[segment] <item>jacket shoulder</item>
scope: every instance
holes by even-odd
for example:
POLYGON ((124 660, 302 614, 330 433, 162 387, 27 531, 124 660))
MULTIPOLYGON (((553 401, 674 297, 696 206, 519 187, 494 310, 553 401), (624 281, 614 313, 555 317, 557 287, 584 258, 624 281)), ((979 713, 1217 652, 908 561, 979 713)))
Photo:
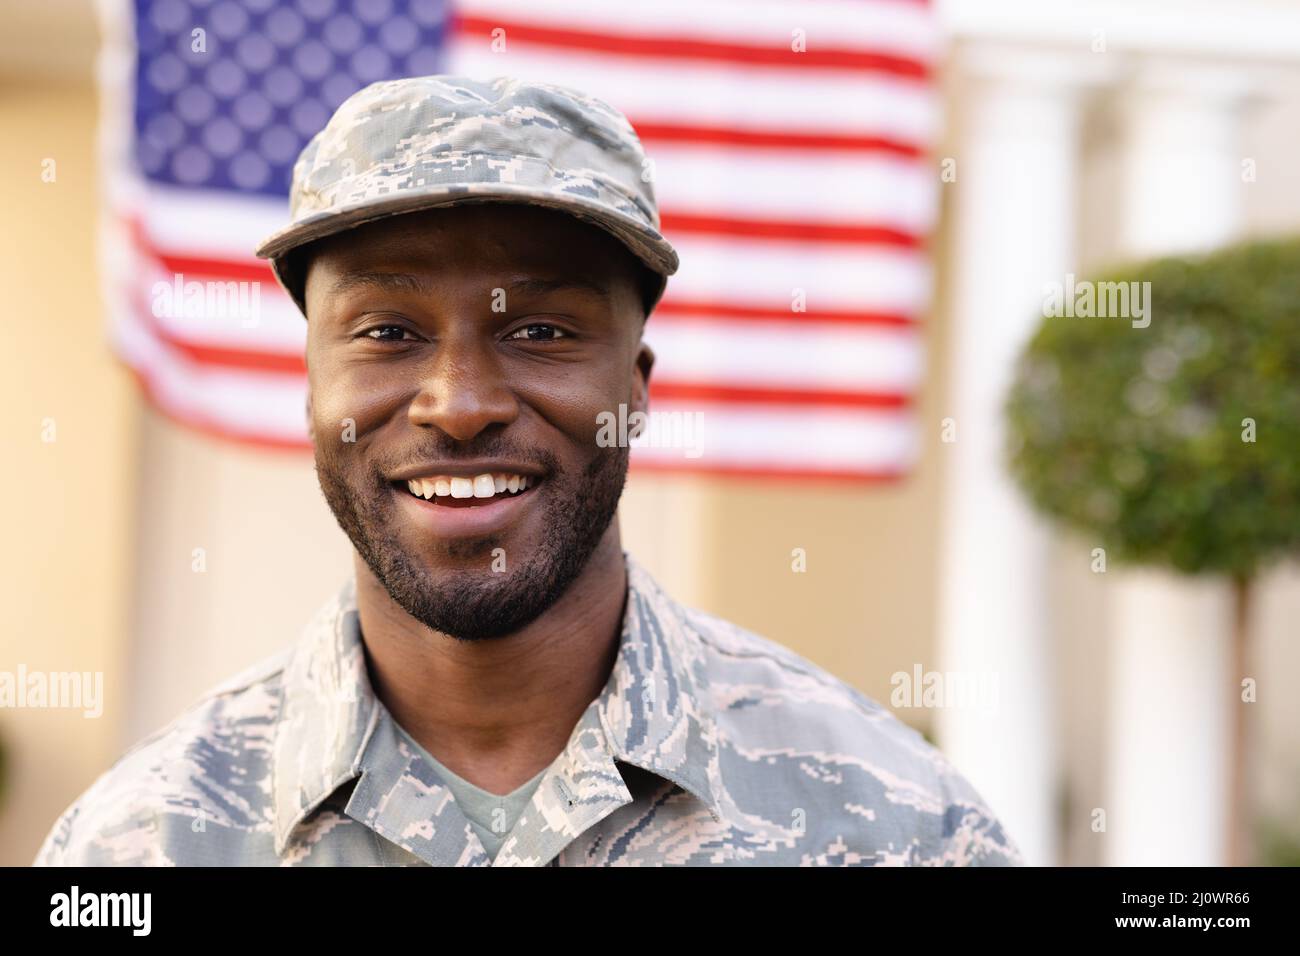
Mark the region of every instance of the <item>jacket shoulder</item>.
POLYGON ((166 865, 173 862, 167 851, 183 831, 201 833, 209 827, 254 830, 268 827, 270 749, 280 709, 280 678, 292 649, 288 647, 210 688, 173 720, 131 746, 60 815, 39 850, 33 865, 166 865))
POLYGON ((787 647, 719 617, 694 608, 683 608, 685 622, 702 644, 707 693, 717 727, 722 772, 727 786, 783 821, 790 819, 790 798, 775 793, 791 789, 809 804, 807 814, 837 821, 835 832, 852 856, 850 832, 871 833, 875 862, 945 865, 1021 865, 1021 853, 979 793, 936 746, 878 702, 787 647), (755 796, 767 787, 771 798, 755 796), (876 848, 883 834, 885 849, 876 848))

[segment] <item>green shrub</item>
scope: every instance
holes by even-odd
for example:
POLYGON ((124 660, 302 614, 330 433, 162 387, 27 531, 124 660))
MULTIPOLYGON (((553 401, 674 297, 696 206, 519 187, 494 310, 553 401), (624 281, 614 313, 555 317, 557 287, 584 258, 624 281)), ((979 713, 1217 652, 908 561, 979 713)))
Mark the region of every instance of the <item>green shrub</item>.
POLYGON ((1300 549, 1300 240, 1252 242, 1198 258, 1168 258, 1097 276, 1097 281, 1150 282, 1149 325, 1140 329, 1124 318, 1046 317, 1021 356, 1007 403, 1010 470, 1040 511, 1084 532, 1113 558, 1248 579, 1269 559, 1300 549), (1254 422, 1254 441, 1243 440, 1254 422))

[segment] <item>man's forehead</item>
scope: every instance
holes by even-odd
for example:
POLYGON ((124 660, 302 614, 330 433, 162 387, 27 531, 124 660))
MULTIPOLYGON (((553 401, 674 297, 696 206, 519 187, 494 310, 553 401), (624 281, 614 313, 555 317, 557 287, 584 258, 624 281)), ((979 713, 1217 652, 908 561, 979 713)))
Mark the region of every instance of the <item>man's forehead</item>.
POLYGON ((372 245, 392 245, 423 241, 434 243, 447 239, 459 242, 474 238, 484 242, 505 242, 511 239, 524 246, 531 240, 540 247, 551 248, 549 237, 562 237, 566 241, 607 248, 622 247, 621 243, 606 230, 571 213, 534 204, 511 202, 466 200, 434 208, 385 217, 360 224, 346 231, 321 240, 324 248, 339 244, 347 246, 362 242, 372 245))
POLYGON ((524 204, 484 203, 454 206, 389 217, 322 239, 307 251, 307 282, 318 286, 323 279, 330 295, 367 290, 432 294, 450 278, 488 281, 490 289, 503 288, 508 295, 535 296, 557 292, 574 292, 608 299, 621 278, 636 278, 632 253, 605 231, 564 212, 524 204))
MULTIPOLYGON (((353 268, 341 270, 329 277, 328 294, 336 296, 357 292, 372 291, 435 296, 443 285, 435 274, 427 271, 405 271, 398 269, 353 268)), ((611 299, 610 282, 580 273, 568 272, 563 274, 553 273, 513 273, 509 275, 492 277, 493 289, 501 288, 508 297, 534 298, 557 293, 576 293, 598 297, 607 301, 611 299)))

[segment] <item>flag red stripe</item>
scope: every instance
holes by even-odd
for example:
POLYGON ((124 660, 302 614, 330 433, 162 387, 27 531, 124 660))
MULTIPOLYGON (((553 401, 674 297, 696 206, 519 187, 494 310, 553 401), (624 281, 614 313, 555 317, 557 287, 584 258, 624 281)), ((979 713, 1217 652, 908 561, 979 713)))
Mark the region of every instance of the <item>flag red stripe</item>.
POLYGON ((657 142, 734 147, 821 150, 890 154, 910 160, 922 160, 929 154, 927 148, 915 143, 874 135, 773 129, 767 130, 700 126, 647 120, 632 123, 640 138, 650 147, 657 142))
POLYGON ((652 379, 650 389, 650 399, 681 401, 716 402, 731 404, 768 404, 833 406, 859 408, 902 409, 912 406, 913 396, 903 393, 876 393, 839 390, 783 388, 760 385, 753 386, 712 384, 678 381, 662 381, 657 383, 652 379))
POLYGON ((889 313, 852 310, 840 310, 812 309, 800 312, 793 312, 788 304, 777 308, 713 301, 691 300, 672 297, 671 284, 668 293, 656 307, 653 315, 656 320, 680 321, 700 320, 739 322, 759 321, 824 323, 855 326, 920 327, 919 318, 902 313, 889 313))
POLYGON ((680 473, 687 467, 692 476, 701 475, 706 477, 781 480, 822 480, 835 483, 865 484, 892 483, 900 481, 909 474, 906 468, 893 469, 881 468, 865 470, 829 469, 825 470, 803 469, 796 466, 754 466, 710 461, 706 458, 671 460, 633 458, 630 468, 631 474, 641 470, 651 472, 680 473))
POLYGON ((167 272, 192 277, 201 277, 221 281, 247 281, 268 282, 278 287, 268 261, 250 261, 193 257, 169 253, 150 247, 148 251, 157 258, 167 272))
POLYGON ((768 47, 699 39, 677 35, 631 35, 579 29, 544 26, 505 19, 457 14, 451 20, 452 29, 464 35, 492 39, 494 30, 503 30, 507 41, 599 53, 667 60, 704 60, 737 64, 786 67, 793 69, 824 68, 876 73, 909 80, 928 80, 932 75, 931 65, 917 59, 879 51, 815 46, 800 53, 787 47, 768 47))
POLYGON ((765 239, 881 245, 915 250, 924 247, 924 238, 916 233, 879 225, 861 225, 820 222, 744 218, 666 211, 661 214, 661 231, 667 235, 675 232, 740 237, 750 239, 765 239))

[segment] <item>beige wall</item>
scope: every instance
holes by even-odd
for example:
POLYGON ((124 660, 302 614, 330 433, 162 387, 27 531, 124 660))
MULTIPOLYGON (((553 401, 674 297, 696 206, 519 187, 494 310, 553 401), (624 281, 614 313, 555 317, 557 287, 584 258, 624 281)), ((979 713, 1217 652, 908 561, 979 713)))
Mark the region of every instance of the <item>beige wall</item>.
POLYGON ((61 89, 0 82, 0 205, 3 213, 0 285, 5 291, 6 316, 0 324, 0 403, 7 425, 0 481, 0 505, 6 545, 0 551, 0 598, 6 619, 0 631, 0 670, 103 672, 105 705, 103 717, 88 720, 72 710, 0 709, 0 733, 7 756, 6 785, 0 800, 0 864, 27 863, 56 813, 117 753, 123 704, 134 690, 126 679, 124 634, 130 582, 129 556, 137 437, 133 384, 108 354, 94 272, 94 212, 98 202, 98 169, 92 152, 96 105, 88 88, 61 89), (41 182, 42 161, 54 158, 56 182, 41 182), (42 442, 43 420, 54 419, 54 442, 42 442))

